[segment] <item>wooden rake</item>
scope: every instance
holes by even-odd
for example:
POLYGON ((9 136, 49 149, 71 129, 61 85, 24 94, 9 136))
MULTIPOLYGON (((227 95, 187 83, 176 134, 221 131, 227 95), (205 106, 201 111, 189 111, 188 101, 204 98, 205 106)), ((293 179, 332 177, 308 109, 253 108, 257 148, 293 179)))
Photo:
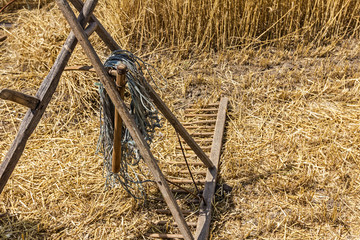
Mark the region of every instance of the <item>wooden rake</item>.
MULTIPOLYGON (((185 162, 181 152, 177 161, 167 162, 163 164, 178 165, 181 169, 176 172, 176 178, 168 178, 168 181, 184 187, 184 189, 177 189, 171 190, 179 195, 178 201, 183 197, 187 198, 183 202, 190 202, 198 203, 196 198, 190 199, 187 191, 183 191, 190 185, 196 184, 202 187, 202 200, 199 209, 187 210, 181 210, 185 215, 194 215, 198 213, 197 222, 187 222, 189 227, 195 227, 195 239, 208 239, 210 227, 211 219, 212 201, 214 197, 216 188, 216 184, 219 166, 224 132, 225 128, 228 99, 225 97, 220 99, 219 103, 209 104, 201 108, 195 108, 191 105, 190 108, 185 110, 185 118, 189 121, 183 125, 190 130, 192 136, 197 137, 196 140, 206 152, 210 151, 210 159, 215 166, 214 168, 200 169, 197 168, 203 166, 202 162, 197 161, 197 155, 191 155, 186 151, 186 156, 187 160, 185 162), (188 170, 185 170, 187 165, 198 169, 194 170, 196 171, 192 171, 196 178, 195 180, 179 177, 182 176, 188 176, 188 170), (205 134, 198 134, 200 133, 207 133, 205 134), (201 179, 204 175, 205 177, 201 179)), ((157 233, 146 234, 148 237, 155 238, 181 239, 184 238, 181 234, 157 233)), ((160 227, 166 225, 177 226, 176 222, 162 220, 152 223, 160 227)), ((169 212, 163 209, 156 209, 157 214, 169 214, 169 212)), ((187 147, 181 149, 180 145, 176 150, 192 150, 187 147)))
MULTIPOLYGON (((28 139, 35 129, 39 122, 55 91, 61 76, 78 41, 91 62, 98 76, 114 105, 116 110, 127 128, 139 149, 141 155, 148 166, 167 205, 184 239, 194 239, 190 229, 185 220, 183 215, 165 178, 147 144, 136 125, 134 119, 129 113, 120 93, 117 88, 115 83, 104 67, 88 38, 95 31, 109 49, 113 51, 120 49, 116 42, 92 13, 98 1, 96 0, 88 0, 84 3, 79 0, 69 0, 79 12, 77 19, 67 0, 56 0, 57 3, 64 16, 72 29, 49 73, 43 81, 35 96, 31 96, 8 89, 4 89, 0 91, 0 98, 13 101, 28 107, 29 108, 21 124, 17 135, 0 166, 0 193, 1 193, 20 158, 23 152, 28 139)), ((210 159, 203 151, 150 85, 150 84, 144 81, 144 86, 150 97, 159 110, 172 125, 182 138, 206 167, 208 170, 209 178, 207 180, 211 186, 215 184, 217 172, 217 162, 213 160, 212 152, 210 159)), ((207 229, 210 222, 211 200, 214 193, 204 191, 204 199, 210 203, 202 203, 205 207, 200 212, 200 218, 203 214, 207 229), (209 211, 205 210, 210 207, 209 211)), ((197 239, 206 239, 208 235, 208 230, 205 230, 203 234, 198 235, 197 239)))

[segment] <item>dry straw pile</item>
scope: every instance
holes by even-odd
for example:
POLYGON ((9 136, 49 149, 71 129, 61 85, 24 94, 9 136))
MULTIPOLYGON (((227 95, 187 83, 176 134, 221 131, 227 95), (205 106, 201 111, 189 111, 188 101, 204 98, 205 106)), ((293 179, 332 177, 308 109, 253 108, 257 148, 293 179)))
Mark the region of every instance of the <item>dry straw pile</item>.
MULTIPOLYGON (((359 175, 360 143, 360 76, 359 16, 360 2, 347 0, 256 1, 252 0, 236 1, 174 1, 100 1, 96 14, 122 47, 138 54, 156 67, 167 79, 167 83, 157 82, 166 89, 158 92, 179 118, 189 103, 201 104, 217 101, 221 95, 229 96, 231 103, 219 181, 234 187, 230 194, 218 190, 211 233, 212 239, 354 239, 360 238, 360 179, 359 175)), ((151 222, 155 217, 156 201, 145 204, 134 201, 121 187, 105 191, 101 156, 95 153, 99 131, 99 106, 95 75, 87 73, 64 73, 59 86, 40 124, 28 142, 25 152, 0 198, 0 239, 144 239, 144 234, 155 230, 151 222)), ((26 1, 27 5, 6 9, 0 16, 0 20, 16 23, 12 29, 0 29, 0 35, 6 34, 8 38, 0 44, 0 89, 9 88, 33 95, 51 67, 69 31, 68 26, 54 3, 47 4, 43 1, 26 1)), ((27 109, 10 102, 0 101, 0 159, 5 156, 27 109)), ((164 168, 176 172, 176 167, 166 165, 173 157, 176 141, 170 126, 165 123, 152 149, 164 168)), ((79 46, 71 58, 71 64, 89 64, 79 46)), ((109 53, 95 35, 90 38, 104 61, 109 53)), ((148 190, 152 198, 159 197, 155 187, 150 185, 148 190)))

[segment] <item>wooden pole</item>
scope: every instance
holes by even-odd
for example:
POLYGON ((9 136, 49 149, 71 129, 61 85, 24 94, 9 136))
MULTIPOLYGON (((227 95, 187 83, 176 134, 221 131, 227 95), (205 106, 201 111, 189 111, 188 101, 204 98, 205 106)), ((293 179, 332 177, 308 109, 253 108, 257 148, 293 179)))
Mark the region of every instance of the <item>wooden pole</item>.
MULTIPOLYGON (((112 165, 112 169, 113 173, 118 173, 120 170, 120 165, 122 156, 121 154, 121 150, 122 128, 122 120, 118 112, 118 111, 115 110, 114 125, 114 139, 113 144, 112 165)), ((127 69, 126 65, 120 63, 117 67, 117 71, 116 82, 117 86, 119 89, 120 96, 123 100, 124 98, 126 79, 126 73, 127 69)))
POLYGON ((169 208, 176 222, 178 223, 180 231, 185 239, 193 239, 192 233, 187 225, 183 215, 167 183, 165 178, 160 169, 146 142, 136 125, 134 119, 129 113, 125 104, 121 98, 120 94, 117 90, 114 82, 104 68, 102 63, 77 20, 70 6, 66 0, 56 0, 59 7, 69 24, 86 54, 91 62, 115 107, 121 116, 123 121, 134 140, 136 145, 139 149, 141 155, 152 173, 153 177, 169 208))
MULTIPOLYGON (((77 41, 73 33, 70 33, 57 58, 49 73, 42 83, 36 95, 36 96, 40 101, 39 105, 33 110, 28 110, 21 124, 18 132, 0 167, 0 193, 1 193, 19 160, 24 150, 27 141, 39 122, 57 86, 62 73, 77 43, 77 41)), ((78 19, 84 27, 97 2, 96 0, 88 0, 84 5, 84 7, 80 14, 78 19)))
POLYGON ((30 108, 31 109, 35 109, 38 105, 40 101, 40 100, 35 97, 19 92, 13 90, 7 89, 2 89, 4 90, 0 90, 0 98, 4 99, 5 100, 9 100, 20 104, 30 108))

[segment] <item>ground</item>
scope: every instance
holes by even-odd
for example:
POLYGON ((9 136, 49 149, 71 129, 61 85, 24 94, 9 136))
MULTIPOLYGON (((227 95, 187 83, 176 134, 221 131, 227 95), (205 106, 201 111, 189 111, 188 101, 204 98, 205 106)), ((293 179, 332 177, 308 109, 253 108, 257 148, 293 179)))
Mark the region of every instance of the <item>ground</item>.
MULTIPOLYGON (((281 47, 267 47, 255 49, 224 50, 219 52, 201 53, 192 52, 185 56, 177 54, 176 50, 169 49, 139 54, 157 69, 168 81, 158 81, 160 88, 156 91, 181 120, 185 109, 191 102, 200 105, 217 101, 222 96, 227 96, 230 100, 225 139, 221 160, 219 182, 233 187, 231 193, 218 188, 211 228, 211 239, 354 239, 360 238, 359 180, 359 129, 360 117, 359 78, 360 48, 357 40, 349 39, 327 47, 292 50, 281 47)), ((99 130, 98 99, 95 75, 86 73, 65 73, 57 91, 40 124, 31 138, 13 174, 0 197, 0 237, 6 239, 144 239, 144 234, 152 229, 151 221, 154 215, 152 206, 132 199, 121 187, 105 190, 101 155, 96 153, 99 130)), ((33 94, 48 71, 57 53, 59 44, 43 52, 52 36, 44 36, 44 47, 37 47, 39 41, 27 43, 35 48, 24 52, 17 51, 10 42, 22 37, 11 34, 1 46, 1 88, 9 88, 33 94), (21 62, 16 59, 24 59, 21 55, 33 57, 21 62)), ((0 155, 3 159, 17 131, 20 122, 26 111, 24 107, 0 100, 0 155)), ((152 148, 163 167, 172 157, 176 142, 170 126, 165 124, 152 148)), ((79 47, 71 60, 71 64, 88 63, 79 47)), ((104 59, 109 52, 103 51, 99 54, 104 59)), ((154 187, 150 187, 150 193, 157 194, 154 187)))

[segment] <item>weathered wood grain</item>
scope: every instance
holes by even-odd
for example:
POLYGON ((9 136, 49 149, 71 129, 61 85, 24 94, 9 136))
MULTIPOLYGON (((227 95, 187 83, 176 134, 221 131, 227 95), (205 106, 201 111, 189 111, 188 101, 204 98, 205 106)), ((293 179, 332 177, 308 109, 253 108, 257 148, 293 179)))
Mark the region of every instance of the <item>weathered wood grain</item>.
POLYGON ((7 89, 2 89, 4 90, 0 90, 0 98, 4 99, 5 100, 9 100, 18 103, 31 109, 35 109, 39 103, 40 101, 38 98, 19 92, 13 90, 7 89))
POLYGON ((212 169, 208 169, 203 195, 205 202, 200 203, 200 210, 199 215, 198 222, 195 235, 195 239, 199 239, 203 240, 208 239, 209 235, 209 231, 211 219, 212 204, 212 200, 214 196, 216 184, 216 180, 218 172, 219 163, 221 151, 224 132, 228 100, 227 98, 221 98, 220 102, 217 120, 216 123, 210 158, 216 167, 212 169))
MULTIPOLYGON (((112 164, 112 172, 117 174, 120 170, 120 165, 122 157, 121 152, 122 124, 122 120, 118 112, 116 111, 115 110, 114 125, 114 139, 113 143, 112 164)), ((120 88, 119 91, 121 98, 124 99, 125 88, 126 80, 126 76, 125 76, 127 69, 126 65, 122 64, 117 65, 117 70, 116 83, 119 88, 120 88)))

